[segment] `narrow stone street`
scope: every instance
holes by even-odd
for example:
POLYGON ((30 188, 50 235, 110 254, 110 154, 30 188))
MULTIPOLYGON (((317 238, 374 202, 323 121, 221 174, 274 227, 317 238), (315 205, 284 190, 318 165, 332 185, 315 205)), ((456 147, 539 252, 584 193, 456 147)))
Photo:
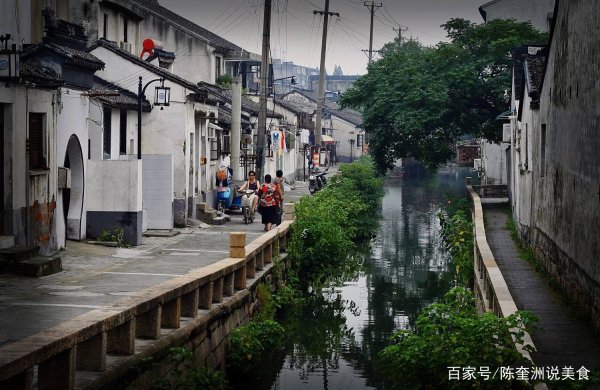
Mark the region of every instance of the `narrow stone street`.
POLYGON ((539 319, 539 329, 531 334, 532 338, 537 351, 531 355, 535 364, 541 367, 557 366, 561 368, 566 367, 573 367, 576 372, 582 365, 588 369, 600 370, 600 347, 589 326, 585 321, 574 317, 570 310, 548 284, 532 267, 529 263, 521 258, 506 226, 508 215, 506 209, 495 207, 486 207, 484 212, 486 227, 487 238, 495 259, 501 270, 518 309, 532 311, 539 319))
MULTIPOLYGON (((245 225, 239 213, 231 214, 232 220, 224 225, 179 229, 180 233, 173 237, 144 237, 142 245, 132 248, 117 248, 94 245, 83 242, 69 241, 62 258, 64 272, 36 279, 11 275, 0 275, 0 346, 13 342, 47 329, 91 310, 108 306, 124 296, 132 295, 157 284, 229 257, 229 232, 242 231, 246 233, 246 242, 250 243, 264 233, 259 214, 253 224, 245 225)), ((293 202, 308 194, 308 182, 296 181, 294 190, 286 192, 286 202, 293 202)))

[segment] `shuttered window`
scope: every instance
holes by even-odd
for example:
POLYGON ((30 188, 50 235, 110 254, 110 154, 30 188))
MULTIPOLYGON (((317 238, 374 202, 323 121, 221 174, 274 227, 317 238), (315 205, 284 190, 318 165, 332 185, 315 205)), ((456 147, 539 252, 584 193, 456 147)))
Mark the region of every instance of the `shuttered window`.
POLYGON ((121 110, 120 113, 120 155, 126 155, 127 153, 127 111, 125 110, 121 110))
POLYGON ((104 159, 111 159, 111 109, 108 107, 104 107, 103 112, 103 145, 104 159))
POLYGON ((41 113, 29 113, 29 163, 30 169, 47 169, 46 157, 44 151, 44 130, 45 114, 41 113))

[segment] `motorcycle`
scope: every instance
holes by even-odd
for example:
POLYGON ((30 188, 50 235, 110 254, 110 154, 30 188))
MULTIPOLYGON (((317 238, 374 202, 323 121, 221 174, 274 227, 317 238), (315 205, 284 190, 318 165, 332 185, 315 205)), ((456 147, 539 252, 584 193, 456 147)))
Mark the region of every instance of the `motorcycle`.
POLYGON ((242 204, 242 213, 243 219, 245 224, 254 223, 254 213, 252 209, 253 208, 251 196, 256 192, 250 189, 246 189, 246 190, 242 192, 241 200, 242 204))
POLYGON ((326 177, 325 177, 328 172, 329 168, 327 168, 322 172, 317 168, 313 168, 310 173, 309 178, 309 191, 311 195, 318 191, 322 189, 326 184, 326 177))

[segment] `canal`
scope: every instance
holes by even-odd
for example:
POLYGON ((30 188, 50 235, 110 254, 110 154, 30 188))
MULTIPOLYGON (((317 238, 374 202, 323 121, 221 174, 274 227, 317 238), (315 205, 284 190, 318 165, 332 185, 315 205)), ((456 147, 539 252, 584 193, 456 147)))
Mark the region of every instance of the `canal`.
POLYGON ((383 387, 376 370, 377 353, 387 345, 387 340, 395 330, 412 328, 420 310, 445 293, 455 282, 449 257, 442 245, 438 215, 447 193, 452 196, 464 196, 465 178, 472 173, 469 168, 445 168, 435 175, 405 178, 386 182, 386 194, 383 200, 377 235, 364 250, 363 263, 359 272, 333 285, 309 304, 291 323, 285 324, 289 338, 284 351, 277 360, 274 372, 262 387, 271 390, 318 389, 377 389, 383 387))

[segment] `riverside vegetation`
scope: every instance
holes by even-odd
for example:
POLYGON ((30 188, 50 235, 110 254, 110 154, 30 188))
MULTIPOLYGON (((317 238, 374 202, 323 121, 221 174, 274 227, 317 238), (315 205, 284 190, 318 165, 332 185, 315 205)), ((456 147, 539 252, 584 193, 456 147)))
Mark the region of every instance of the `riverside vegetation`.
POLYGON ((442 235, 445 246, 451 255, 456 271, 456 286, 437 302, 424 309, 417 319, 415 329, 398 331, 392 336, 391 345, 380 352, 380 370, 386 378, 387 388, 417 389, 424 388, 525 388, 530 385, 522 381, 500 379, 484 380, 479 375, 475 379, 450 381, 448 367, 473 367, 477 369, 487 367, 494 372, 496 368, 510 366, 514 367, 523 365, 527 368, 530 364, 515 348, 515 343, 522 345, 524 332, 534 330, 537 319, 529 312, 520 311, 506 318, 501 318, 491 313, 477 314, 474 297, 470 289, 474 282, 473 230, 468 201, 464 199, 448 199, 446 205, 438 215, 442 228, 442 235))

